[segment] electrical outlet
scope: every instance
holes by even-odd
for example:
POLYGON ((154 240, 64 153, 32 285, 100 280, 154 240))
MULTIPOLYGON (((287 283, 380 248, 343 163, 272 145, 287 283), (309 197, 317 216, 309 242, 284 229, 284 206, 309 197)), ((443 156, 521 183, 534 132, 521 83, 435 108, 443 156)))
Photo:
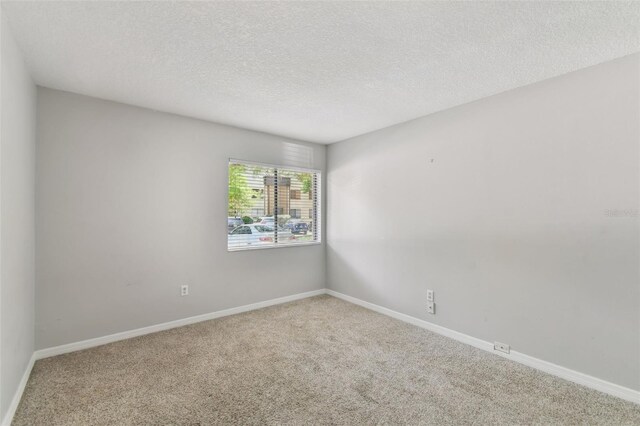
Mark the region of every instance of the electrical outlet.
POLYGON ((431 314, 435 314, 435 303, 433 302, 428 302, 427 305, 427 312, 431 314))
POLYGON ((189 293, 189 286, 187 285, 182 285, 181 288, 181 296, 187 296, 189 293))
POLYGON ((434 291, 429 289, 427 291, 427 301, 432 302, 434 301, 434 291))
POLYGON ((503 343, 498 342, 494 342, 494 350, 500 351, 509 354, 510 352, 510 345, 503 343))

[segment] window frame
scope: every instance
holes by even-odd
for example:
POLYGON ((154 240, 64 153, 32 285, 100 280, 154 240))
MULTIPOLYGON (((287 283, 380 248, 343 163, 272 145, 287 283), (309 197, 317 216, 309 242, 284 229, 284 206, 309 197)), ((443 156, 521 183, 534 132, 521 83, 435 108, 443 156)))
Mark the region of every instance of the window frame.
MULTIPOLYGON (((316 237, 315 241, 288 243, 279 242, 268 245, 229 247, 228 232, 226 227, 227 243, 227 252, 239 252, 257 250, 301 247, 319 245, 323 244, 322 237, 322 172, 320 169, 305 168, 296 166, 279 165, 255 161, 243 160, 233 158, 229 158, 227 163, 226 196, 227 204, 229 197, 229 170, 231 164, 239 164, 247 166, 255 166, 269 168, 276 170, 279 169, 296 172, 307 173, 315 175, 315 191, 311 191, 309 193, 310 200, 314 201, 312 195, 315 192, 315 218, 312 218, 312 223, 317 229, 312 231, 316 237)), ((228 204, 227 206, 227 217, 228 215, 228 204)))

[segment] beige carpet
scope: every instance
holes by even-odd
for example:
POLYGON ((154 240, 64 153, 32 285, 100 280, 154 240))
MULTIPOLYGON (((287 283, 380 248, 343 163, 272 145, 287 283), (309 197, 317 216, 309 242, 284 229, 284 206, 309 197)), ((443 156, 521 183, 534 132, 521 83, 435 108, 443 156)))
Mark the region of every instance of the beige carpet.
POLYGON ((14 425, 119 425, 142 424, 206 425, 213 424, 461 424, 640 424, 640 406, 576 385, 449 339, 328 296, 321 296, 184 327, 38 361, 35 366, 14 420, 14 425))

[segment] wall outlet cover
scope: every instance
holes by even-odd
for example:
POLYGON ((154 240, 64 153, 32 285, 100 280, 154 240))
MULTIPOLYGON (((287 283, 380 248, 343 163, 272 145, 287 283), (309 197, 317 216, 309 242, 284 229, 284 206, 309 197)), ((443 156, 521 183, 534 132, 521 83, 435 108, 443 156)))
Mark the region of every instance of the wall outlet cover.
POLYGON ((433 302, 428 302, 427 305, 427 312, 431 314, 435 314, 435 303, 433 302))
POLYGON ((494 350, 495 350, 506 353, 510 353, 510 345, 503 343, 498 342, 494 342, 494 350))

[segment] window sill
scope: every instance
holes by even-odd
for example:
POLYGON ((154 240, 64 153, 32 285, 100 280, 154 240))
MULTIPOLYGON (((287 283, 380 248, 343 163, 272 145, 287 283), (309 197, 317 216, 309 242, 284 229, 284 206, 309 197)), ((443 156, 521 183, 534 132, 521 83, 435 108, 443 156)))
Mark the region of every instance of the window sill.
POLYGON ((236 252, 249 251, 271 249, 290 248, 310 246, 320 245, 323 243, 320 241, 312 241, 314 242, 296 243, 286 244, 282 243, 275 245, 263 245, 251 246, 232 248, 227 248, 227 252, 236 252))

